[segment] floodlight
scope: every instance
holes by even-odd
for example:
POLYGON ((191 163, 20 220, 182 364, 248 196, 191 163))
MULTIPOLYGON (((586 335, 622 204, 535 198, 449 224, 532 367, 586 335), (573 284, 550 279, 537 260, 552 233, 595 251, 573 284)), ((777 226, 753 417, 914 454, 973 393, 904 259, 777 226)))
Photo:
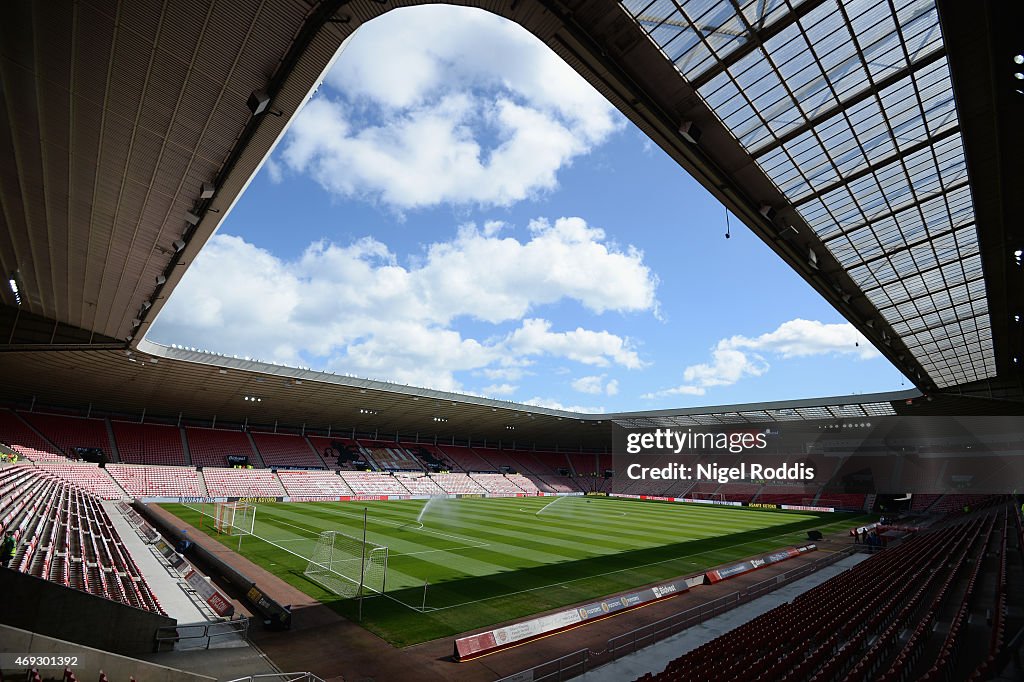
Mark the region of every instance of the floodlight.
POLYGON ((20 292, 17 281, 14 275, 12 275, 9 280, 9 285, 12 292, 15 298, 16 303, 19 305, 21 304, 22 300, 20 292))
POLYGON ((207 182, 203 182, 201 186, 200 198, 204 199, 208 199, 212 198, 215 192, 215 187, 213 183, 207 182))
POLYGON ((171 243, 177 253, 183 250, 186 244, 183 239, 178 239, 171 243))
POLYGON ((200 222, 201 216, 191 211, 186 211, 185 216, 185 221, 191 225, 195 226, 200 222))
POLYGON ((683 121, 680 125, 678 133, 686 140, 692 144, 698 144, 701 134, 700 129, 691 121, 683 121))
POLYGON ((165 276, 161 274, 162 275, 158 275, 155 279, 157 285, 162 285, 166 283, 166 278, 165 276))
POLYGON ((264 90, 259 90, 251 93, 247 101, 247 105, 254 117, 265 112, 269 105, 270 100, 269 94, 264 90))

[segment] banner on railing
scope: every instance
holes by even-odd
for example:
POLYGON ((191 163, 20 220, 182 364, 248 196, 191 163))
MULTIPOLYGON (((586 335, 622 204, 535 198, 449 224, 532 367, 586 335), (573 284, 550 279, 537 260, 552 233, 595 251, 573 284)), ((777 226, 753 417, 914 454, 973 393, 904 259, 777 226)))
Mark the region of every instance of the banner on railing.
POLYGON ((225 617, 233 615, 235 610, 233 604, 209 583, 203 576, 193 569, 188 571, 184 578, 185 580, 200 597, 219 615, 225 617))
POLYGON ((705 584, 712 584, 750 572, 766 566, 790 559, 803 553, 816 550, 816 545, 812 544, 789 547, 772 553, 717 569, 712 570, 705 573, 705 584))
POLYGON ((681 594, 689 589, 685 578, 635 592, 621 595, 575 608, 517 623, 504 627, 455 640, 454 655, 457 660, 465 661, 543 636, 548 635, 640 606, 681 594))

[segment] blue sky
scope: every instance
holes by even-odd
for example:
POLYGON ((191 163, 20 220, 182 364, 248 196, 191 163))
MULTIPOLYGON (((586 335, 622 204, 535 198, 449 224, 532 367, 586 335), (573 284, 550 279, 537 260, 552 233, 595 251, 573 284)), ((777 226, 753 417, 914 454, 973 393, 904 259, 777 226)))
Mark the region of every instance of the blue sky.
POLYGON ((725 209, 546 47, 516 25, 475 9, 429 6, 394 11, 360 29, 184 278, 149 334, 149 339, 310 368, 587 412, 636 410, 899 390, 902 377, 830 306, 733 217, 731 239, 725 240, 725 209))

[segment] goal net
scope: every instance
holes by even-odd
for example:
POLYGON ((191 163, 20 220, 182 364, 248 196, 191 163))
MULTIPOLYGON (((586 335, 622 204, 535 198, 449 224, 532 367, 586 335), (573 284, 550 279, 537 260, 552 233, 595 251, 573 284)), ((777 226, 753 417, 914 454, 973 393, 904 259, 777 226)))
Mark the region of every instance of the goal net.
POLYGON ((214 510, 214 527, 217 533, 231 536, 240 535, 254 535, 256 506, 245 502, 231 502, 229 503, 216 503, 214 510))
POLYGON ((691 499, 711 500, 717 502, 725 502, 724 493, 718 493, 694 492, 690 494, 691 499))
POLYGON ((388 554, 388 547, 363 540, 338 531, 322 531, 319 536, 317 543, 304 574, 308 578, 316 582, 335 594, 346 597, 356 597, 384 593, 386 581, 388 554))

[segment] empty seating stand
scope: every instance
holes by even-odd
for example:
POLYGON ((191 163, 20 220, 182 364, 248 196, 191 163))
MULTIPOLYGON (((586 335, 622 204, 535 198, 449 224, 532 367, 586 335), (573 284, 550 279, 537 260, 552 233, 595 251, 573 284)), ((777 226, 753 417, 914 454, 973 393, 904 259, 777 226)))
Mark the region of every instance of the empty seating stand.
POLYGON ((432 476, 432 480, 443 490, 447 493, 452 494, 485 494, 487 490, 467 474, 463 473, 450 473, 448 474, 437 474, 432 476))
POLYGON ((441 454, 441 459, 452 465, 451 471, 476 472, 498 472, 497 467, 481 457, 469 447, 441 445, 434 449, 441 454))
POLYGON ((288 496, 351 496, 353 493, 351 489, 337 473, 324 471, 281 470, 276 473, 288 496))
POLYGON ((502 474, 472 474, 469 476, 489 493, 509 495, 522 494, 524 491, 514 481, 502 474))
POLYGON ((761 492, 755 499, 755 503, 773 504, 802 505, 807 506, 811 504, 818 493, 818 489, 801 486, 770 484, 764 487, 761 492))
POLYGON ((76 459, 74 448, 79 447, 100 449, 111 459, 112 449, 105 420, 71 416, 37 413, 20 413, 22 417, 59 448, 64 455, 76 459))
POLYGON ((242 431, 186 427, 187 442, 193 465, 197 466, 224 467, 228 466, 227 456, 232 455, 238 455, 247 457, 253 466, 257 465, 252 448, 247 435, 242 431))
POLYGON ((73 462, 66 460, 62 462, 40 462, 36 464, 37 468, 76 485, 80 489, 90 492, 105 500, 118 500, 125 497, 125 492, 113 479, 105 469, 100 468, 98 464, 82 462, 73 462))
POLYGON ((663 672, 638 678, 648 682, 673 682, 687 680, 755 680, 855 682, 919 680, 990 679, 1003 648, 1006 583, 1005 541, 1011 522, 1009 508, 1004 505, 935 530, 923 532, 875 555, 793 599, 670 662, 663 672), (988 650, 967 651, 962 645, 971 603, 994 604, 988 650), (993 561, 998 570, 994 594, 979 594, 979 570, 993 561), (947 628, 935 628, 940 608, 953 616, 947 628), (922 657, 926 650, 940 655, 934 661, 922 657), (994 543, 998 554, 986 551, 994 543))
POLYGON ((396 480, 411 494, 416 495, 443 495, 444 491, 426 474, 404 473, 395 473, 396 480))
POLYGON ((114 420, 112 426, 121 461, 125 463, 165 465, 186 465, 180 430, 177 426, 124 422, 114 420))
POLYGON ((163 610, 114 528, 109 518, 96 497, 73 484, 35 467, 17 466, 0 469, 0 517, 5 528, 14 529, 19 548, 10 566, 16 570, 66 586, 139 608, 163 614, 163 610))
POLYGON ((206 493, 196 471, 186 467, 134 465, 128 464, 108 464, 105 468, 114 480, 132 497, 207 497, 206 493))
POLYGON ((0 409, 0 443, 6 444, 19 453, 28 455, 33 459, 39 459, 43 457, 32 457, 31 454, 48 455, 52 458, 58 454, 55 449, 27 425, 22 420, 18 415, 8 409, 0 409))
POLYGON ((285 491, 275 473, 265 469, 220 468, 208 467, 203 469, 203 476, 207 490, 212 497, 281 497, 285 495, 285 491))
POLYGON ((358 472, 342 471, 341 476, 356 495, 379 496, 402 495, 409 495, 408 491, 395 476, 374 472, 358 472))
POLYGON ((422 467, 414 455, 403 446, 392 443, 372 443, 360 442, 360 446, 364 454, 368 454, 377 464, 380 469, 391 471, 423 471, 422 467))
POLYGON ((264 463, 267 467, 282 466, 311 467, 322 468, 326 466, 324 462, 303 436, 294 434, 251 432, 253 439, 264 463))

